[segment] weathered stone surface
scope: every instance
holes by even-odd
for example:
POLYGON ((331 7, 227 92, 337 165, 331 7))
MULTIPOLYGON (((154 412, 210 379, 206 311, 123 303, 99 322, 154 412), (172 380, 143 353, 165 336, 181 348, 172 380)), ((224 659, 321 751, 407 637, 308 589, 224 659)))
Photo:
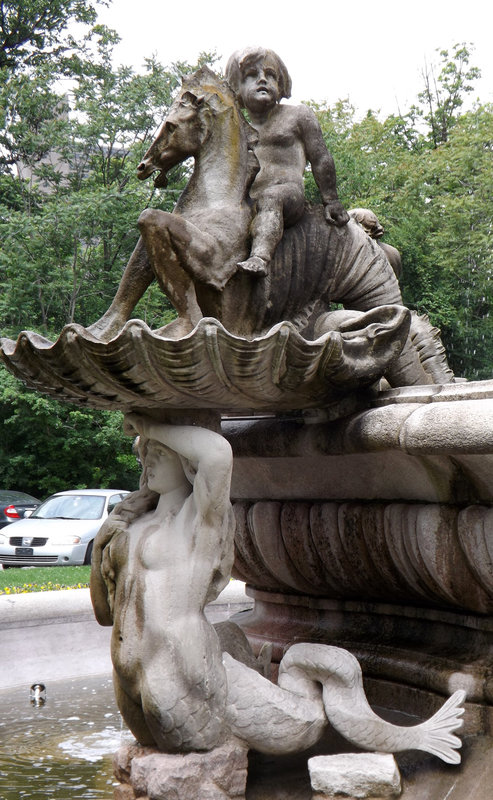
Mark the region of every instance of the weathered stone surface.
MULTIPOLYGON (((248 235, 252 219, 252 206, 247 199, 260 164, 253 152, 258 139, 267 134, 267 124, 260 133, 246 123, 232 89, 205 67, 187 78, 159 133, 138 168, 138 176, 143 180, 157 171, 156 186, 165 185, 168 168, 191 155, 195 155, 195 171, 184 193, 179 198, 174 215, 147 209, 139 220, 142 239, 128 264, 114 301, 105 316, 90 329, 105 339, 115 335, 129 317, 135 304, 156 275, 180 315, 180 334, 188 333, 202 316, 218 318, 228 330, 244 337, 264 331, 281 320, 293 320, 301 328, 308 323, 317 301, 343 301, 348 307, 364 311, 386 304, 403 303, 395 274, 383 252, 354 221, 348 224, 345 210, 336 211, 335 172, 328 153, 322 169, 317 170, 317 179, 326 182, 331 174, 333 187, 324 193, 327 213, 321 208, 308 212, 284 234, 268 267, 268 280, 263 280, 257 272, 239 268, 248 254, 248 235)), ((277 138, 259 147, 259 158, 268 151, 268 167, 259 177, 271 176, 269 190, 276 191, 289 171, 290 198, 294 181, 300 187, 301 213, 304 205, 302 176, 305 163, 299 159, 299 148, 318 156, 326 148, 316 121, 306 107, 279 106, 276 102, 269 116, 283 117, 274 123, 277 138), (307 147, 306 139, 316 137, 321 145, 307 147), (286 132, 278 145, 280 125, 286 132)), ((267 186, 255 191, 258 206, 267 186)), ((427 373, 419 372, 425 382, 427 373)))
MULTIPOLYGON (((213 599, 228 581, 233 563, 234 515, 230 502, 231 448, 221 435, 198 426, 158 423, 151 418, 130 413, 126 418, 127 430, 140 434, 139 452, 143 466, 142 488, 125 499, 99 530, 94 543, 91 580, 91 596, 97 619, 102 625, 114 625, 111 648, 117 704, 130 730, 141 744, 153 744, 163 753, 192 753, 189 762, 169 760, 165 787, 169 788, 175 765, 193 764, 196 751, 216 752, 220 742, 229 734, 261 752, 278 754, 302 751, 318 740, 329 723, 357 747, 391 752, 422 748, 453 764, 459 761, 460 739, 452 733, 460 726, 464 693, 460 691, 445 704, 446 715, 413 727, 391 726, 373 712, 366 699, 358 660, 345 649, 314 644, 291 646, 281 663, 277 688, 257 671, 257 663, 249 654, 246 638, 220 637, 204 617, 204 604, 213 599)), ((130 781, 136 791, 158 797, 162 787, 148 781, 155 768, 147 765, 144 778, 138 779, 143 759, 134 759, 130 781)), ((184 785, 182 794, 192 793, 193 770, 189 769, 185 778, 180 767, 179 779, 184 785)), ((121 761, 119 767, 125 782, 129 767, 121 761)), ((296 514, 288 527, 300 527, 296 514)), ((206 762, 216 766, 212 756, 206 762)))
POLYGON ((299 752, 317 742, 329 722, 344 738, 362 749, 390 753, 417 749, 432 753, 448 763, 459 763, 461 742, 454 732, 462 726, 464 690, 457 691, 423 724, 410 725, 391 724, 373 711, 368 702, 363 685, 361 670, 357 660, 347 649, 313 643, 303 643, 290 646, 279 664, 278 687, 274 687, 257 673, 239 664, 225 654, 223 659, 228 681, 227 718, 233 732, 255 750, 265 753, 279 754, 299 752))
MULTIPOLYGON (((161 753, 150 748, 141 748, 137 746, 121 748, 115 759, 115 775, 120 780, 124 780, 136 797, 147 797, 151 800, 207 800, 242 800, 245 795, 248 762, 247 757, 247 748, 238 741, 230 740, 223 745, 205 753, 193 753, 172 755, 161 753)), ((124 793, 121 800, 128 800, 124 793)))
POLYGON ((308 764, 312 788, 315 793, 314 797, 321 800, 336 797, 367 798, 388 798, 397 797, 401 791, 401 785, 399 771, 393 756, 379 753, 365 753, 363 754, 344 754, 329 756, 320 756, 309 759, 308 764))
MULTIPOLYGON (((177 340, 158 335, 137 319, 129 322, 119 336, 107 343, 98 342, 80 325, 66 325, 55 344, 31 332, 22 333, 17 342, 2 340, 0 355, 8 367, 34 388, 40 388, 58 398, 98 408, 118 408, 124 411, 177 407, 244 411, 249 409, 277 411, 335 405, 339 415, 347 413, 348 406, 347 395, 375 383, 397 358, 407 338, 410 321, 409 312, 400 305, 381 307, 359 316, 351 331, 330 330, 313 342, 301 335, 291 323, 285 322, 274 326, 263 335, 247 339, 232 335, 215 319, 202 319, 187 337, 177 340)), ((354 399, 352 408, 362 406, 354 399)))
POLYGON ((134 758, 139 758, 156 753, 156 749, 151 747, 145 747, 137 743, 133 744, 127 744, 120 747, 113 757, 113 768, 115 776, 122 784, 130 784, 130 779, 132 762, 134 758))
POLYGON ((435 502, 450 504, 484 503, 490 505, 493 501, 493 380, 428 387, 412 387, 386 392, 374 397, 370 407, 334 422, 314 421, 302 414, 290 420, 251 420, 224 422, 222 430, 233 446, 235 460, 231 493, 236 499, 305 500, 385 500, 435 502))
MULTIPOLYGON (((116 786, 114 790, 114 800, 133 800, 137 797, 132 787, 128 784, 123 784, 119 786, 116 786)), ((148 800, 148 798, 141 796, 140 800, 148 800)))
POLYGON ((471 733, 491 733, 493 722, 491 667, 493 655, 493 556, 491 545, 493 486, 493 381, 426 387, 408 387, 379 394, 370 409, 333 423, 310 419, 223 421, 223 430, 234 449, 234 467, 232 485, 237 521, 235 574, 248 582, 256 608, 239 621, 256 649, 268 638, 274 643, 273 660, 278 662, 291 642, 313 640, 346 647, 360 659, 372 703, 406 710, 423 719, 452 689, 463 688, 468 694, 464 728, 471 733))
POLYGON ((101 527, 94 541, 91 576, 91 597, 97 620, 103 625, 113 626, 111 645, 114 684, 117 704, 128 727, 141 744, 154 745, 164 752, 183 752, 214 749, 228 731, 223 720, 227 689, 219 638, 204 614, 205 605, 215 599, 230 580, 234 551, 234 518, 230 501, 231 448, 221 435, 199 426, 158 423, 151 418, 133 414, 126 416, 127 431, 139 435, 139 452, 143 466, 142 489, 129 495, 101 527))
POLYGON ((265 501, 235 503, 236 527, 236 576, 257 588, 280 591, 291 590, 328 598, 407 603, 424 602, 428 605, 482 613, 493 611, 493 551, 490 532, 493 528, 493 510, 485 505, 466 506, 414 503, 273 501, 265 501))
POLYGON ((292 641, 315 641, 346 648, 356 655, 362 667, 368 697, 372 705, 404 710, 419 720, 439 709, 445 695, 460 688, 468 692, 464 721, 464 733, 493 735, 493 698, 490 666, 493 658, 493 623, 489 616, 462 614, 416 606, 333 600, 297 594, 248 589, 248 593, 256 599, 253 612, 235 616, 236 620, 245 630, 254 649, 258 650, 268 637, 273 644, 273 671, 292 641))

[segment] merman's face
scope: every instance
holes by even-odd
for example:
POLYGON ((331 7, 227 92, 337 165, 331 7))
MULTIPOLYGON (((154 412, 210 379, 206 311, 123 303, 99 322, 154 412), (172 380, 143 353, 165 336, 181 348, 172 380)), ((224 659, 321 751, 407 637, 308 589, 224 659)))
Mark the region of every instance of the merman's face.
POLYGON ((174 489, 178 486, 187 482, 179 457, 174 451, 152 440, 147 443, 144 459, 146 471, 146 480, 148 488, 153 491, 163 494, 174 489))
POLYGON ((279 100, 280 94, 278 73, 273 63, 268 59, 259 60, 249 65, 242 70, 242 78, 239 93, 244 106, 250 111, 259 113, 263 111, 267 112, 276 105, 279 100))

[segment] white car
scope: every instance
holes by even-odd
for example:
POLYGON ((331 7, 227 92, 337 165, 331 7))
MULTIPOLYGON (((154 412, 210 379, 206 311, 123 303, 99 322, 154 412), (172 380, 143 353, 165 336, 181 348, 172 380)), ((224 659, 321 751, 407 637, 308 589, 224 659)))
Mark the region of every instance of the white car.
POLYGON ((130 492, 123 490, 86 489, 60 492, 53 495, 36 508, 31 515, 11 524, 0 531, 0 562, 4 567, 13 566, 74 565, 90 564, 94 537, 112 509, 130 492))

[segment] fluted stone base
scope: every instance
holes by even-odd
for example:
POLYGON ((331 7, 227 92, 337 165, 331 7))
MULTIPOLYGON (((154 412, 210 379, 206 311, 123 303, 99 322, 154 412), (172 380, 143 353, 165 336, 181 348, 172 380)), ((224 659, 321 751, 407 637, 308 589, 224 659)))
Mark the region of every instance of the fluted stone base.
POLYGON ((459 687, 467 692, 465 731, 476 735, 493 733, 493 381, 399 388, 376 396, 365 410, 334 421, 304 414, 273 418, 223 419, 223 431, 234 449, 232 494, 237 522, 235 576, 245 581, 256 608, 236 618, 257 651, 267 641, 272 641, 274 661, 279 662, 286 647, 295 642, 316 642, 340 646, 352 652, 360 661, 369 698, 378 705, 425 718, 459 687))

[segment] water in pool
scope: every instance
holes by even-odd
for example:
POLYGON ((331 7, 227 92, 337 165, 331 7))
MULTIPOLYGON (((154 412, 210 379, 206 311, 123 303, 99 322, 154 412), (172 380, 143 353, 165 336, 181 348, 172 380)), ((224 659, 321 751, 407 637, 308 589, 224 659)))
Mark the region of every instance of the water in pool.
POLYGON ((112 800, 115 783, 112 770, 112 755, 120 745, 133 739, 121 718, 114 700, 111 678, 105 675, 89 678, 55 682, 43 681, 46 687, 46 702, 40 706, 32 705, 29 686, 0 691, 0 800, 97 800, 112 800))

